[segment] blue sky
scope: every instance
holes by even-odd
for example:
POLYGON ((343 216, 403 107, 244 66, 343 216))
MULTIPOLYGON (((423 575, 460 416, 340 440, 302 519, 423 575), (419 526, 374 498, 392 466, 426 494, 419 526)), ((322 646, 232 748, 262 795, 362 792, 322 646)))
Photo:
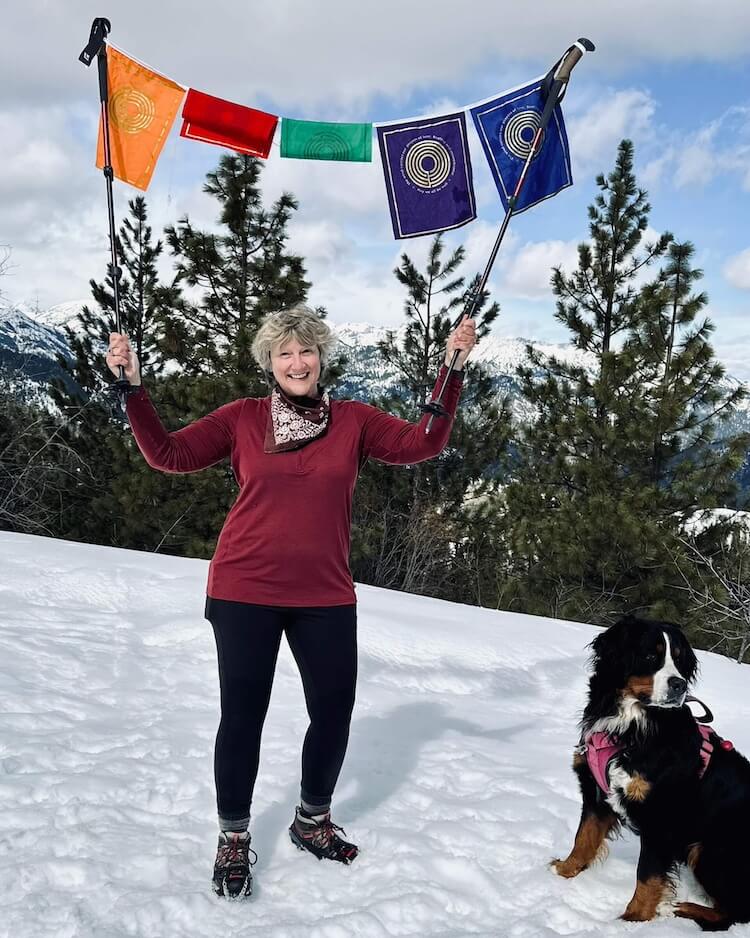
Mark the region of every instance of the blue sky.
MULTIPOLYGON (((576 70, 564 107, 571 141, 575 186, 513 221, 490 285, 503 310, 495 333, 565 342, 566 332, 553 320, 554 302, 547 285, 552 264, 574 265, 576 244, 587 235, 586 207, 595 193, 594 177, 612 167, 618 141, 626 135, 635 141, 637 172, 652 202, 651 227, 694 242, 716 328, 713 344, 732 375, 750 380, 750 235, 746 221, 750 193, 750 20, 746 0, 718 0, 709 9, 703 0, 590 4, 579 0, 563 5, 541 0, 526 10, 516 4, 468 0, 458 14, 454 5, 423 0, 352 5, 336 0, 310 5, 298 0, 278 0, 264 9, 218 0, 211 5, 133 2, 111 13, 114 43, 180 83, 290 117, 338 120, 391 120, 462 107, 544 72, 575 37, 587 34, 598 47, 576 70)), ((5 169, 0 185, 0 243, 12 247, 11 270, 0 281, 0 289, 10 301, 38 301, 43 306, 87 297, 89 277, 101 277, 107 254, 104 183, 92 165, 97 109, 96 76, 75 60, 100 5, 86 0, 71 0, 62 7, 33 0, 7 14, 0 46, 0 158, 5 169), (22 43, 33 35, 41 56, 31 56, 22 43)), ((292 226, 292 246, 307 258, 314 302, 326 306, 333 321, 362 320, 392 325, 400 321, 403 294, 391 272, 402 250, 421 260, 430 239, 393 240, 378 153, 371 165, 322 164, 280 159, 275 148, 264 173, 264 189, 270 199, 286 188, 297 196, 301 206, 292 226)), ((166 146, 147 196, 156 230, 187 212, 196 224, 212 225, 215 207, 200 191, 205 173, 215 165, 222 150, 178 137, 178 121, 166 146)), ((449 236, 449 244, 465 243, 468 254, 467 274, 483 266, 503 212, 483 157, 470 128, 479 219, 449 236)), ((119 216, 136 190, 116 186, 116 209, 119 216)))

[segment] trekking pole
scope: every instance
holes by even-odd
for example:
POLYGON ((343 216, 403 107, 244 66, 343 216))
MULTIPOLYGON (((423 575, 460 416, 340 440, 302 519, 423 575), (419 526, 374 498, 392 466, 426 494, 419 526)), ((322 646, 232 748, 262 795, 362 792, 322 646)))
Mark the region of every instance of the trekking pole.
MULTIPOLYGON (((119 288, 120 269, 117 262, 113 191, 113 177, 109 125, 109 104, 106 37, 112 29, 109 19, 98 17, 93 20, 88 44, 79 56, 79 61, 89 67, 95 55, 97 57, 103 148, 103 173, 106 183, 113 292, 113 299, 115 318, 115 332, 121 333, 120 293, 119 288)), ((111 387, 111 392, 118 398, 123 409, 128 395, 133 390, 125 375, 124 366, 118 365, 119 376, 111 387)))
MULTIPOLYGON (((476 312, 493 266, 525 182, 530 167, 542 144, 544 133, 555 108, 563 98, 572 70, 585 53, 594 51, 595 47, 591 41, 585 38, 580 38, 567 50, 550 71, 543 82, 543 88, 546 93, 545 105, 534 137, 530 145, 529 151, 514 191, 508 202, 508 207, 500 229, 478 286, 468 299, 463 311, 454 323, 454 327, 466 317, 473 318, 476 312)), ((447 417, 448 413, 442 402, 447 385, 460 353, 457 349, 453 354, 447 372, 436 397, 433 401, 420 405, 422 411, 431 415, 424 430, 428 434, 436 417, 447 417)))

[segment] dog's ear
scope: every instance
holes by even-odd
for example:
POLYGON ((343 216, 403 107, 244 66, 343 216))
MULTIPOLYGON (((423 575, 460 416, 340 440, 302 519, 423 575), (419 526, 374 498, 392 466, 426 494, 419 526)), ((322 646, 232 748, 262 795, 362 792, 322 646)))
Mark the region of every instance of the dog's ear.
POLYGON ((617 659, 621 660, 625 657, 628 637, 632 629, 638 625, 638 621, 635 617, 627 615, 599 634, 590 644, 596 661, 602 661, 606 659, 617 659))
POLYGON ((682 630, 680 626, 672 626, 670 633, 670 641, 679 648, 679 670, 689 683, 693 681, 697 674, 698 668, 698 663, 694 652, 687 638, 682 630))

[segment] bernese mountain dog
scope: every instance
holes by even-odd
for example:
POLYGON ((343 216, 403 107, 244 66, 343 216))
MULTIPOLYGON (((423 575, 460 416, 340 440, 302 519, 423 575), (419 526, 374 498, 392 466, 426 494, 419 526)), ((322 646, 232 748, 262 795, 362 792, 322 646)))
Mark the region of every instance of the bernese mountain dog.
POLYGON ((641 835, 635 891, 622 917, 628 921, 648 921, 656 916, 661 903, 669 907, 680 863, 689 866, 714 907, 686 901, 672 905, 674 915, 696 921, 706 931, 726 930, 731 924, 750 921, 750 764, 732 745, 696 719, 685 698, 698 670, 695 654, 681 629, 673 624, 627 616, 597 636, 591 644, 593 672, 590 677, 588 699, 581 722, 581 738, 572 762, 582 795, 582 813, 572 849, 566 860, 554 860, 551 867, 562 877, 573 878, 606 854, 605 840, 614 836, 623 826, 641 835))

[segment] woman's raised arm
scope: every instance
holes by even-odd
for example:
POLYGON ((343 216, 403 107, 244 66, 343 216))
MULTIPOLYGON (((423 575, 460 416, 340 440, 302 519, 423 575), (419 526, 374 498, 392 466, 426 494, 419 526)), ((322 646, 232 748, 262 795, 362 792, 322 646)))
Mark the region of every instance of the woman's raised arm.
POLYGON ((115 376, 119 376, 119 365, 124 368, 125 376, 136 391, 128 396, 126 410, 136 441, 149 466, 166 472, 185 473, 207 468, 230 455, 237 422, 245 402, 240 400, 226 405, 180 430, 170 433, 164 427, 141 381, 139 361, 125 333, 111 333, 106 358, 107 365, 115 376))
MULTIPOLYGON (((363 410, 362 441, 362 458, 371 457, 388 464, 411 464, 431 458, 442 452, 448 442, 463 381, 463 372, 453 372, 450 376, 443 400, 448 416, 435 418, 429 435, 425 432, 430 415, 426 413, 417 425, 365 404, 357 405, 363 410)), ((431 399, 435 398, 448 370, 442 366, 431 399)))
POLYGON ((141 387, 127 398, 126 410, 137 444, 149 466, 162 471, 180 473, 197 471, 215 464, 230 455, 238 421, 246 400, 238 400, 225 405, 179 430, 170 433, 165 429, 145 389, 141 387))
MULTIPOLYGON (((363 458, 371 457, 390 464, 410 464, 434 457, 442 451, 448 442, 454 419, 463 379, 463 371, 451 371, 442 403, 449 415, 433 419, 430 434, 425 433, 431 416, 427 413, 418 424, 413 424, 372 407, 365 406, 362 439, 363 458)), ((447 373, 447 366, 452 363, 454 353, 458 353, 454 368, 462 369, 467 357, 476 343, 476 324, 473 318, 464 316, 448 337, 445 356, 445 364, 441 369, 431 400, 435 399, 447 373)))

